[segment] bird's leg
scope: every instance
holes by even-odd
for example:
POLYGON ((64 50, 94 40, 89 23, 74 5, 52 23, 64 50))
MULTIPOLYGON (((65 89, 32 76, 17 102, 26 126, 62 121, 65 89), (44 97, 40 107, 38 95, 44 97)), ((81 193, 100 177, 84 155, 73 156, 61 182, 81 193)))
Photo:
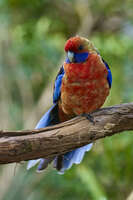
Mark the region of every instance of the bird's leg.
POLYGON ((82 113, 81 115, 82 117, 86 117, 86 119, 88 119, 91 123, 95 124, 94 118, 91 114, 87 113, 82 113))

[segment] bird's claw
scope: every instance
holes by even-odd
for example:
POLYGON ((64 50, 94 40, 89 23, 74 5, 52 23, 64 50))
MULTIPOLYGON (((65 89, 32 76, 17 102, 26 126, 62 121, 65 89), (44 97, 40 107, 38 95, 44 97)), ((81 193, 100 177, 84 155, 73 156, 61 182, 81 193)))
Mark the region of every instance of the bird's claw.
POLYGON ((94 118, 91 114, 85 113, 81 114, 82 117, 86 117, 86 119, 88 119, 91 123, 95 124, 94 118))

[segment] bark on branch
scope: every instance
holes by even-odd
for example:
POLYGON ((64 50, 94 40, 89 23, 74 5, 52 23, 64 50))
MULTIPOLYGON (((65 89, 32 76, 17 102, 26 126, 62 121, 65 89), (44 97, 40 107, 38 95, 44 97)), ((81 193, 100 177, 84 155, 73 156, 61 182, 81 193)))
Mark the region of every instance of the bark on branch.
POLYGON ((36 130, 12 131, 6 131, 0 130, 0 164, 4 164, 8 163, 17 162, 43 157, 47 158, 52 157, 59 154, 63 154, 74 149, 95 141, 98 139, 128 130, 133 130, 133 103, 126 103, 128 104, 123 104, 105 108, 99 110, 92 113, 95 122, 94 124, 90 122, 84 117, 77 117, 69 121, 54 126, 36 130))

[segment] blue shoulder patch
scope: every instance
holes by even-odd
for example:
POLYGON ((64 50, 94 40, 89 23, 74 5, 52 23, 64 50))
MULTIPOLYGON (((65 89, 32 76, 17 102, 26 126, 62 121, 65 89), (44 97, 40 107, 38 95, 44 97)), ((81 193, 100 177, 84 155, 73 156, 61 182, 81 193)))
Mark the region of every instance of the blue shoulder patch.
POLYGON ((53 99, 53 103, 56 103, 58 100, 60 96, 61 90, 60 92, 61 89, 62 79, 64 75, 65 72, 64 71, 63 65, 60 69, 59 73, 57 75, 54 85, 53 99))
POLYGON ((102 59, 108 71, 108 75, 107 78, 109 85, 110 89, 112 85, 112 74, 108 64, 103 60, 105 59, 102 59))

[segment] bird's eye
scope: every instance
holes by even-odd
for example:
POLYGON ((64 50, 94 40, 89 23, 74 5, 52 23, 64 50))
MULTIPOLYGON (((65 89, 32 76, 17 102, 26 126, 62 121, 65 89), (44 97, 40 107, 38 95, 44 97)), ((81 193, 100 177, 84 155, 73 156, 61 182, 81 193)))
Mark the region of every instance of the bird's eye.
POLYGON ((78 50, 82 50, 83 48, 83 46, 81 44, 78 48, 78 50))

